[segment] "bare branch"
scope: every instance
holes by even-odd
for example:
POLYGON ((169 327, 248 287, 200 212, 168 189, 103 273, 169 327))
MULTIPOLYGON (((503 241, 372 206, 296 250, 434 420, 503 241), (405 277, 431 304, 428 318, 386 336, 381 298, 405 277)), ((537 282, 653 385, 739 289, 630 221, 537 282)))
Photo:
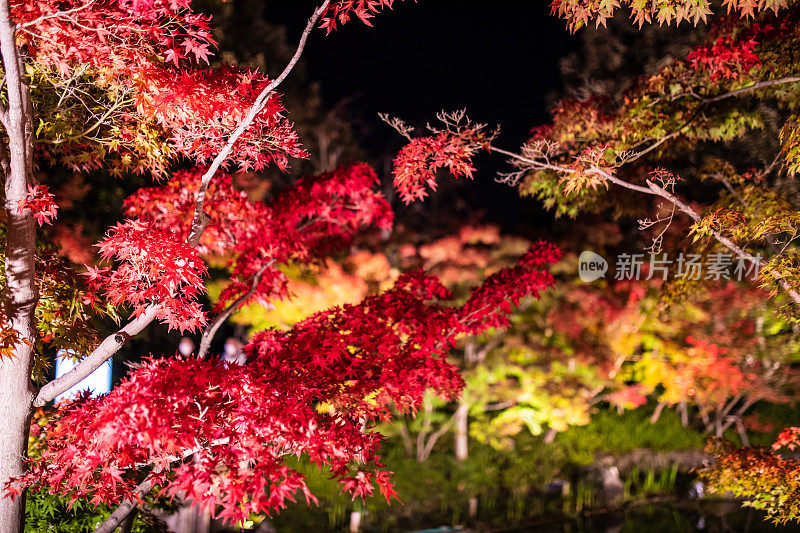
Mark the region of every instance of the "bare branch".
POLYGON ((220 326, 247 300, 255 293, 262 275, 274 262, 274 259, 265 264, 254 276, 249 291, 235 300, 207 326, 201 338, 200 346, 198 352, 198 358, 204 359, 209 351, 211 343, 220 326))
POLYGON ((380 119, 398 132, 402 136, 411 142, 414 128, 406 124, 404 121, 397 117, 391 117, 385 113, 377 113, 380 119))
POLYGON ((44 405, 83 380, 99 367, 125 344, 127 340, 139 333, 153 321, 159 309, 159 306, 150 306, 141 314, 116 333, 108 336, 103 341, 93 352, 67 373, 43 386, 40 390, 34 402, 34 406, 39 407, 44 405))
MULTIPOLYGON (((638 186, 617 178, 605 171, 595 167, 594 171, 613 183, 626 188, 660 196, 671 202, 682 212, 698 223, 701 219, 700 214, 685 203, 680 200, 673 194, 647 180, 648 189, 638 186)), ((715 229, 711 229, 710 233, 718 242, 736 254, 740 259, 748 261, 756 265, 760 265, 760 260, 735 243, 715 229)), ((796 305, 800 306, 800 293, 777 271, 771 269, 767 270, 796 305)))

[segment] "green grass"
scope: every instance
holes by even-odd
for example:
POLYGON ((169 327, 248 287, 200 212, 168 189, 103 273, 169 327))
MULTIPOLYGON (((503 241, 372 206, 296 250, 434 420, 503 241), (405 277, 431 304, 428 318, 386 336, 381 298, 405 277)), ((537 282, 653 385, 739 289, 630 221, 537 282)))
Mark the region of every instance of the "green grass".
POLYGON ((609 453, 618 454, 630 452, 639 449, 648 449, 658 451, 669 451, 703 449, 708 436, 690 428, 683 427, 678 416, 673 411, 664 410, 656 424, 651 424, 649 420, 652 410, 645 407, 635 410, 627 411, 620 415, 610 410, 602 410, 593 415, 591 422, 587 426, 574 427, 557 436, 554 446, 559 447, 569 462, 581 465, 587 465, 594 462, 595 453, 609 453))

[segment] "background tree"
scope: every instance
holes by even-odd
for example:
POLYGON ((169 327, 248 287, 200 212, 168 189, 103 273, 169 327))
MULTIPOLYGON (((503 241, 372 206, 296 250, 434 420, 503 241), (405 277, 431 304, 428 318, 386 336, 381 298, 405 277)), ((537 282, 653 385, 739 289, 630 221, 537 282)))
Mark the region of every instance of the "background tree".
MULTIPOLYGON (((685 59, 669 63, 618 94, 581 94, 579 98, 563 100, 554 110, 552 125, 534 129, 531 138, 517 154, 498 147, 496 131, 470 121, 464 113, 441 114, 440 123, 427 136, 413 137, 413 131, 398 120, 388 121, 410 141, 395 160, 395 182, 406 201, 423 196, 428 188, 435 188, 438 168, 459 177, 472 176, 474 155, 484 149, 507 156, 514 169, 504 179, 519 186, 521 193, 539 198, 559 216, 606 212, 615 217, 639 217, 639 225, 652 236, 650 249, 654 254, 665 250, 665 236, 671 230, 682 229, 684 239, 671 242, 670 253, 731 254, 739 268, 759 272, 759 283, 775 297, 789 323, 796 321, 799 299, 795 253, 797 211, 791 189, 797 165, 794 144, 800 79, 793 51, 797 48, 797 4, 789 1, 755 2, 724 2, 729 13, 711 26, 706 43, 691 50, 685 59)), ((773 380, 769 358, 742 365, 711 346, 686 339, 687 358, 668 356, 662 401, 669 404, 703 384, 703 397, 693 395, 700 413, 719 434, 726 424, 741 422, 740 418, 728 416, 736 406, 743 409, 752 404, 740 395, 745 385, 734 377, 751 380, 747 390, 762 391, 762 384, 773 380), (717 364, 729 368, 724 380, 697 381, 699 375, 714 376, 717 364), (668 381, 690 387, 677 391, 668 381)), ((757 461, 758 453, 743 452, 713 477, 721 488, 731 488, 740 474, 743 485, 738 493, 765 503, 779 516, 782 505, 793 515, 789 498, 754 495, 758 474, 777 465, 773 456, 757 461)), ((656 6, 624 1, 636 23, 704 22, 713 14, 710 2, 665 2, 656 6)), ((621 4, 573 0, 552 2, 553 12, 565 18, 573 32, 592 21, 605 26, 621 4)), ((696 290, 696 286, 671 284, 671 296, 696 290)), ((773 484, 782 495, 791 493, 773 484)))

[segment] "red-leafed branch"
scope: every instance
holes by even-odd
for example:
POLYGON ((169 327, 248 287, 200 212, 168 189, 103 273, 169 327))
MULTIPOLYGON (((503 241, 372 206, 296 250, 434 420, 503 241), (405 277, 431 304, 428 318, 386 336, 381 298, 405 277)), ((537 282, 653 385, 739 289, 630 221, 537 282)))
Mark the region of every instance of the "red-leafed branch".
POLYGON ((429 388, 446 398, 455 398, 463 385, 457 369, 445 360, 458 335, 472 335, 508 325, 508 316, 523 297, 538 295, 554 282, 546 267, 560 257, 560 251, 542 242, 524 256, 516 267, 499 270, 473 291, 463 306, 448 307, 453 295, 435 278, 416 271, 403 275, 389 291, 366 297, 361 303, 341 306, 310 316, 287 331, 269 330, 258 333, 246 348, 248 364, 233 366, 214 360, 172 358, 147 361, 105 397, 80 399, 58 411, 56 423, 35 428, 46 447, 17 485, 17 491, 24 487, 81 497, 91 495, 105 502, 135 501, 136 482, 123 474, 149 466, 165 468, 157 482, 168 495, 179 495, 225 519, 241 520, 253 513, 280 510, 297 491, 314 501, 302 477, 285 462, 287 455, 306 456, 316 465, 329 467, 332 474, 353 496, 370 496, 375 482, 388 499, 393 493, 389 476, 377 458, 382 441, 375 425, 390 418, 394 411, 416 412, 429 388), (194 461, 176 460, 193 454, 194 461))
POLYGON ((66 17, 89 8, 96 0, 88 0, 84 5, 63 11, 59 11, 38 17, 37 18, 21 24, 18 24, 17 29, 20 30, 24 30, 29 27, 35 27, 42 22, 50 19, 66 17))
MULTIPOLYGON (((696 210, 670 192, 649 180, 646 187, 628 182, 617 177, 607 170, 596 166, 591 166, 582 171, 586 174, 593 174, 608 182, 627 189, 646 194, 660 197, 668 201, 680 211, 687 215, 695 222, 699 222, 702 217, 696 210)), ((550 170, 561 173, 574 174, 576 170, 568 167, 528 158, 518 154, 497 148, 491 147, 492 151, 505 155, 528 166, 531 170, 550 170)), ((755 264, 759 264, 759 259, 724 235, 718 230, 711 228, 710 233, 718 242, 733 252, 738 258, 755 264)), ((800 305, 800 293, 777 271, 773 269, 767 269, 770 274, 795 304, 800 305)))
POLYGON ((267 103, 272 92, 281 84, 296 65, 305 47, 309 35, 314 28, 321 15, 327 10, 330 0, 325 0, 314 12, 307 24, 302 34, 296 51, 282 72, 263 89, 245 117, 229 138, 225 145, 211 163, 202 178, 200 187, 196 196, 196 201, 194 219, 188 240, 189 245, 194 247, 198 244, 205 226, 207 216, 203 211, 205 196, 212 178, 229 155, 235 143, 246 130, 267 103))
MULTIPOLYGON (((225 145, 215 158, 203 176, 200 187, 196 194, 194 215, 188 240, 189 246, 196 247, 208 222, 208 218, 203 209, 205 198, 211 179, 230 154, 235 143, 252 123, 255 118, 264 107, 273 91, 281 84, 296 65, 305 47, 309 35, 322 14, 326 9, 330 0, 326 0, 315 11, 304 30, 295 53, 281 74, 261 92, 245 117, 231 135, 225 145)), ((159 310, 156 305, 149 310, 133 320, 120 331, 106 338, 101 345, 82 361, 70 372, 44 386, 38 393, 34 402, 34 406, 42 406, 78 383, 101 365, 122 347, 129 337, 139 333, 155 319, 159 310)))

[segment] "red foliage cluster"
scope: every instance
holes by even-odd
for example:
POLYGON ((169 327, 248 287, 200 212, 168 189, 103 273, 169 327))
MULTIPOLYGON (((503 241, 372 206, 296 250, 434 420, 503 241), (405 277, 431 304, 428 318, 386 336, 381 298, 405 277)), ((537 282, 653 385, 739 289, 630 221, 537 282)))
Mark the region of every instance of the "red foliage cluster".
MULTIPOLYGON (((141 189, 124 201, 126 216, 144 222, 153 231, 159 231, 170 234, 171 240, 187 240, 191 227, 196 199, 204 169, 199 168, 188 171, 176 171, 170 180, 163 185, 141 189)), ((245 193, 234 189, 231 175, 219 171, 211 180, 205 195, 204 208, 209 218, 197 249, 202 255, 213 254, 224 255, 233 247, 236 233, 246 230, 248 223, 254 232, 261 214, 258 210, 258 206, 249 201, 245 193), (229 223, 234 232, 228 230, 229 223)))
MULTIPOLYGON (((382 440, 375 426, 396 411, 416 412, 429 388, 451 399, 459 393, 463 381, 445 356, 459 336, 506 325, 511 307, 554 283, 546 267, 560 257, 558 249, 540 242, 516 266, 493 274, 459 307, 446 304, 454 296, 435 278, 416 272, 401 276, 390 291, 311 316, 286 332, 262 331, 246 348, 248 363, 239 367, 212 360, 175 358, 147 360, 109 394, 95 399, 85 396, 56 410, 46 424, 34 426, 33 437, 44 445, 26 473, 8 488, 12 496, 25 487, 108 504, 135 498, 134 489, 146 475, 166 494, 183 496, 225 518, 243 520, 252 512, 269 512, 280 508, 299 491, 312 499, 301 475, 287 466, 285 457, 302 455, 331 472, 353 496, 369 496, 375 482, 387 499, 395 493, 377 455, 382 440)), ((12 15, 19 28, 20 39, 42 79, 65 77, 102 95, 87 115, 91 121, 98 109, 110 125, 97 123, 90 132, 64 138, 57 152, 76 169, 94 168, 110 159, 141 159, 112 169, 162 173, 178 156, 203 165, 217 154, 270 80, 253 72, 231 68, 198 71, 187 63, 206 60, 213 42, 206 17, 189 11, 189 0, 12 0, 12 15)), ((204 234, 197 247, 187 244, 203 170, 179 172, 163 185, 140 190, 125 203, 129 219, 111 228, 99 246, 105 265, 88 270, 90 290, 76 294, 87 305, 97 304, 101 291, 112 305, 129 305, 137 316, 153 306, 159 319, 180 331, 198 329, 206 320, 197 298, 204 289, 205 255, 224 256, 233 278, 220 297, 219 308, 253 298, 266 303, 286 295, 286 278, 277 266, 294 262, 308 264, 348 242, 366 225, 389 228, 392 215, 384 198, 373 190, 378 178, 369 167, 357 163, 312 179, 304 179, 277 196, 272 204, 250 201, 225 174, 215 175, 204 194, 204 234)), ((424 186, 434 187, 433 172, 442 166, 457 176, 472 174, 471 157, 491 139, 479 126, 456 124, 457 128, 418 141, 398 157, 398 184, 405 201, 424 196, 424 186)), ((261 169, 272 163, 285 168, 288 157, 304 156, 276 93, 237 142, 229 158, 241 169, 261 169)), ((356 16, 365 22, 394 0, 338 0, 331 3, 321 23, 328 31, 356 16)), ((36 210, 41 224, 56 215, 51 195, 42 187, 21 207, 36 210)), ((72 119, 79 127, 88 119, 78 111, 72 119)))
POLYGON ((20 212, 26 209, 30 209, 39 226, 41 226, 46 223, 51 224, 56 217, 58 207, 54 200, 54 196, 46 185, 28 186, 28 193, 26 199, 18 204, 18 209, 20 212))
POLYGON ((702 405, 724 405, 727 400, 745 390, 757 395, 763 387, 758 374, 743 365, 740 358, 728 355, 726 349, 715 344, 689 336, 685 339, 689 347, 686 352, 690 357, 685 363, 675 365, 679 384, 685 386, 685 397, 693 400, 702 405))
MULTIPOLYGON (((170 148, 200 164, 209 163, 224 146, 230 134, 245 117, 259 94, 271 82, 267 77, 254 71, 231 67, 225 67, 212 70, 146 69, 135 79, 139 90, 136 97, 137 109, 146 120, 152 119, 167 131, 170 148)), ((283 170, 288 166, 288 157, 302 158, 308 154, 301 148, 292 124, 283 116, 284 109, 278 93, 273 92, 264 108, 256 117, 253 123, 237 141, 230 157, 241 171, 262 170, 272 162, 283 170)))
POLYGON ((731 36, 721 36, 709 47, 700 46, 694 49, 687 57, 688 62, 695 70, 708 73, 711 80, 728 79, 737 79, 741 74, 745 74, 752 68, 760 66, 761 60, 758 55, 754 52, 758 42, 753 38, 735 41, 731 36))
MULTIPOLYGON (((38 146, 41 155, 82 171, 108 166, 115 175, 131 171, 164 175, 170 162, 178 158, 188 158, 199 164, 206 164, 222 149, 231 133, 244 117, 270 79, 253 71, 230 67, 200 69, 190 63, 207 61, 213 44, 208 16, 190 11, 190 0, 38 0, 34 2, 12 2, 12 14, 20 29, 19 35, 31 58, 48 79, 61 77, 69 80, 70 92, 60 96, 82 102, 58 117, 80 132, 88 130, 94 134, 60 137, 57 156, 46 147, 38 146), (81 113, 91 108, 88 119, 81 113), (101 115, 105 123, 95 121, 101 115)), ((279 94, 273 92, 264 108, 234 146, 227 163, 235 162, 239 170, 261 170, 272 162, 285 169, 289 157, 306 157, 291 124, 285 117, 279 94)))
MULTIPOLYGON (((381 195, 372 189, 378 184, 376 173, 366 164, 352 164, 315 178, 303 179, 277 196, 272 205, 250 201, 243 192, 235 190, 230 176, 221 172, 212 179, 206 194, 205 207, 208 222, 196 253, 184 244, 191 228, 195 200, 202 176, 202 170, 177 172, 166 185, 141 189, 126 201, 126 213, 132 220, 118 228, 133 226, 142 230, 136 236, 165 244, 162 253, 177 253, 179 248, 189 254, 175 257, 196 257, 181 268, 205 269, 197 254, 227 256, 233 279, 220 296, 218 310, 250 291, 256 275, 260 278, 251 297, 264 303, 285 296, 286 278, 277 266, 294 261, 306 263, 320 258, 324 253, 347 244, 357 231, 367 226, 390 227, 392 217, 389 205, 381 195)), ((151 303, 169 303, 167 309, 185 309, 188 314, 161 316, 170 326, 191 329, 201 322, 186 322, 200 311, 195 304, 187 306, 187 300, 176 301, 170 295, 174 287, 165 285, 176 272, 175 267, 150 255, 120 256, 124 247, 135 244, 127 233, 121 237, 118 229, 100 245, 105 258, 136 264, 110 273, 108 269, 93 269, 93 280, 105 286, 113 302, 133 304, 138 313, 151 303), (136 297, 123 297, 138 282, 146 283, 149 291, 135 291, 136 297), (162 277, 152 279, 151 271, 162 272, 162 277)), ((192 282, 184 281, 179 286, 187 289, 197 278, 186 275, 192 282)), ((186 298, 193 299, 197 291, 188 291, 186 298)))
POLYGON ((642 384, 637 383, 625 386, 619 390, 606 394, 603 398, 613 406, 623 409, 635 409, 647 403, 648 399, 646 394, 647 392, 645 388, 642 384))
POLYGON ((435 241, 422 245, 415 251, 412 247, 405 250, 402 259, 402 265, 417 263, 427 271, 435 274, 448 287, 452 288, 462 284, 477 284, 483 279, 485 271, 492 265, 492 250, 491 246, 498 245, 502 246, 499 228, 495 226, 475 226, 469 225, 460 227, 457 234, 449 235, 435 241))
POLYGON ((104 398, 84 398, 61 410, 37 437, 46 443, 41 457, 34 460, 14 491, 22 486, 110 503, 129 497, 139 479, 133 472, 150 466, 153 479, 169 495, 183 493, 196 504, 228 518, 242 520, 251 512, 268 512, 281 508, 298 490, 313 501, 301 475, 286 466, 284 457, 304 455, 321 467, 326 467, 354 497, 372 495, 374 482, 388 499, 394 494, 388 472, 382 471, 377 453, 382 440, 374 425, 391 417, 393 409, 411 413, 419 407, 427 388, 452 399, 463 385, 457 369, 446 361, 446 353, 461 333, 476 333, 505 322, 511 304, 528 295, 534 296, 554 282, 545 266, 561 256, 557 249, 541 242, 514 268, 498 272, 474 292, 464 307, 449 307, 442 302, 452 297, 437 279, 418 272, 403 275, 390 291, 368 297, 359 305, 347 305, 313 315, 286 332, 270 330, 258 334, 246 348, 248 363, 242 366, 194 359, 149 360, 104 398))
POLYGON ((328 33, 336 29, 338 25, 347 23, 353 14, 357 17, 364 23, 370 26, 372 25, 370 19, 383 8, 392 8, 395 0, 333 0, 323 15, 321 21, 321 27, 327 30, 328 33))
POLYGON ((194 329, 206 323, 202 308, 195 298, 204 291, 202 275, 206 272, 205 264, 197 252, 183 241, 171 240, 168 234, 150 227, 141 220, 129 220, 112 227, 107 236, 99 245, 101 256, 107 261, 116 261, 120 264, 114 270, 109 267, 89 268, 87 274, 90 284, 96 291, 105 293, 111 303, 132 305, 135 315, 140 315, 151 305, 159 305, 157 316, 171 328, 176 328, 181 331, 194 329))
POLYGON ((11 14, 19 29, 18 35, 22 45, 27 47, 28 54, 38 63, 52 67, 65 76, 76 67, 92 66, 103 69, 103 75, 110 79, 130 78, 132 73, 151 64, 161 56, 176 65, 183 60, 207 61, 211 48, 215 43, 212 37, 208 16, 190 12, 191 0, 11 0, 11 14))
POLYGON ((600 354, 595 351, 596 342, 586 332, 595 331, 622 320, 628 320, 629 315, 636 312, 647 291, 647 283, 633 280, 614 280, 607 291, 599 291, 588 285, 581 285, 573 287, 565 294, 561 303, 550 308, 547 313, 548 320, 553 326, 554 330, 566 336, 574 345, 578 355, 584 353, 588 355, 588 360, 601 361, 600 354))
POLYGON ((427 196, 426 187, 436 191, 436 171, 445 167, 453 176, 471 178, 475 169, 472 164, 472 159, 479 150, 487 147, 491 139, 479 128, 467 126, 457 131, 445 131, 437 132, 430 136, 413 139, 399 152, 394 161, 394 185, 402 200, 407 204, 427 196))
POLYGON ((220 294, 218 306, 226 305, 249 290, 249 281, 265 264, 267 268, 252 298, 263 303, 284 295, 285 277, 273 264, 296 261, 308 263, 337 248, 347 245, 358 230, 369 225, 384 228, 391 227, 392 214, 389 205, 381 194, 372 190, 378 183, 377 176, 369 166, 359 163, 343 167, 316 178, 305 178, 277 196, 271 207, 261 205, 262 214, 259 219, 260 227, 246 231, 238 240, 231 266, 234 280, 220 294))
POLYGON ((710 442, 706 451, 714 456, 714 467, 701 470, 701 476, 710 482, 715 491, 728 490, 739 496, 746 497, 754 500, 755 506, 766 510, 770 515, 774 515, 780 508, 785 507, 797 512, 798 485, 797 480, 800 473, 800 463, 797 459, 784 457, 767 448, 737 447, 730 443, 718 439, 710 442))
POLYGON ((326 251, 348 243, 354 232, 362 226, 373 225, 381 229, 391 229, 393 215, 390 207, 382 195, 372 190, 381 184, 376 173, 368 164, 358 163, 340 167, 317 178, 304 178, 275 198, 274 217, 288 227, 302 227, 304 235, 313 250, 326 251))
POLYGON ((594 95, 584 99, 568 99, 560 101, 556 107, 551 111, 553 118, 552 125, 536 127, 532 133, 533 139, 548 139, 562 143, 571 148, 582 146, 587 138, 591 139, 603 134, 613 125, 613 117, 606 112, 609 105, 608 97, 594 95))
POLYGON ((470 327, 466 332, 477 335, 487 328, 502 328, 508 325, 507 317, 511 312, 511 306, 518 304, 522 297, 526 296, 552 284, 552 276, 541 268, 556 262, 563 256, 561 250, 545 242, 539 242, 521 258, 518 265, 512 268, 503 269, 488 277, 481 286, 474 290, 463 306, 463 312, 469 319, 470 327))
POLYGON ((781 432, 772 447, 775 451, 781 448, 787 448, 790 450, 795 450, 800 444, 800 428, 796 427, 788 427, 781 432))

